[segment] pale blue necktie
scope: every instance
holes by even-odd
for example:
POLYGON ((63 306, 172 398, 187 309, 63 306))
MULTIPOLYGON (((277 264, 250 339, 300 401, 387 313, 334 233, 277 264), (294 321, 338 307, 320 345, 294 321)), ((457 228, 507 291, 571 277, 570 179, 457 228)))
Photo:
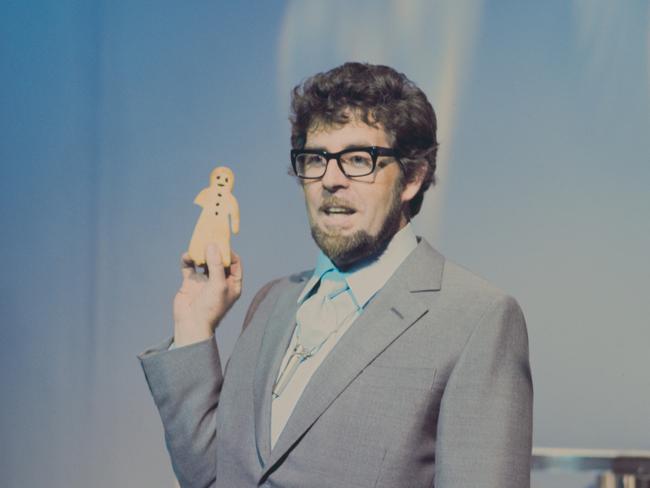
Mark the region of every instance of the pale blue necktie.
POLYGON ((314 355, 333 334, 353 317, 359 309, 343 276, 335 270, 330 270, 321 277, 320 284, 316 292, 302 303, 296 314, 296 341, 294 349, 277 379, 274 388, 274 396, 278 397, 290 382, 300 364, 314 355))
POLYGON ((305 350, 315 353, 314 349, 318 349, 332 334, 340 328, 342 324, 356 312, 358 308, 351 294, 346 281, 337 271, 329 271, 321 277, 320 285, 317 291, 302 304, 296 315, 298 340, 305 350))

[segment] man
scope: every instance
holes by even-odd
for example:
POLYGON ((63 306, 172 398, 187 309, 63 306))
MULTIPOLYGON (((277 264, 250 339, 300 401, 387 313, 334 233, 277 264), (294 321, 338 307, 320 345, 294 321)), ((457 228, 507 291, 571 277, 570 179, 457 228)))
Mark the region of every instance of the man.
POLYGON ((409 221, 420 209, 424 192, 433 183, 437 145, 435 115, 423 92, 403 75, 385 66, 348 63, 315 76, 294 89, 292 103, 292 168, 303 189, 312 235, 322 252, 313 271, 289 276, 268 284, 255 296, 224 374, 213 337, 214 329, 241 292, 241 262, 235 253, 229 271, 222 267, 218 249, 209 245, 207 255, 209 277, 197 272, 186 254, 182 260, 183 284, 174 301, 174 339, 141 355, 143 368, 162 418, 174 470, 183 487, 460 487, 529 487, 532 409, 532 392, 525 321, 517 303, 501 291, 440 255, 423 239, 416 237, 409 221))

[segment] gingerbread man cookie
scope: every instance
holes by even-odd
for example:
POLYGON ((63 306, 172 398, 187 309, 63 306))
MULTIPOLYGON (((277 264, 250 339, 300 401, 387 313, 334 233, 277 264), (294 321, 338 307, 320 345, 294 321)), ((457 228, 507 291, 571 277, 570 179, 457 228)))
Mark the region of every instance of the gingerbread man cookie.
POLYGON ((239 231, 239 209, 237 199, 231 194, 234 183, 234 174, 230 168, 222 166, 214 169, 210 175, 210 186, 204 189, 196 196, 194 203, 203 208, 195 227, 189 247, 189 253, 195 264, 201 265, 206 263, 205 255, 207 244, 211 242, 217 243, 221 252, 224 267, 229 267, 231 262, 230 247, 230 229, 236 235, 239 231))

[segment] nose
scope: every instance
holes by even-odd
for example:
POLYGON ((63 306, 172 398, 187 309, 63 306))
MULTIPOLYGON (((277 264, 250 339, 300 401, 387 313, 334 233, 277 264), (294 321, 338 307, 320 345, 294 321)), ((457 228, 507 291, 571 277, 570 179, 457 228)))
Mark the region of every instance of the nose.
POLYGON ((349 180, 341 170, 335 158, 330 158, 327 163, 326 170, 321 180, 323 187, 331 191, 332 190, 341 187, 347 187, 349 184, 349 180))

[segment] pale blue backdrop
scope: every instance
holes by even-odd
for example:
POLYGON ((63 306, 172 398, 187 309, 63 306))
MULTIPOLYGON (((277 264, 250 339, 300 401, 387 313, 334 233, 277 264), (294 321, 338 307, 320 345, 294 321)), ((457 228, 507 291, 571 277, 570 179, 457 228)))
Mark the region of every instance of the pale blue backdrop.
MULTIPOLYGON (((171 300, 180 281, 178 262, 200 210, 191 203, 215 165, 228 164, 236 173, 235 193, 241 205, 242 231, 233 241, 245 264, 245 292, 217 333, 224 358, 230 353, 248 303, 261 284, 288 271, 311 267, 317 250, 310 241, 299 188, 287 173, 289 143, 288 90, 306 76, 349 60, 389 63, 406 73, 428 93, 440 118, 440 182, 429 197, 415 227, 444 253, 517 296, 528 318, 535 389, 535 446, 650 449, 650 383, 647 360, 650 343, 650 191, 649 4, 644 0, 467 1, 232 2, 27 0, 3 2, 0 8, 0 224, 3 268, 0 277, 0 485, 4 487, 172 487, 172 475, 163 445, 161 427, 135 355, 171 332, 171 300)), ((536 487, 585 487, 594 477, 559 475, 534 477, 536 487)))

